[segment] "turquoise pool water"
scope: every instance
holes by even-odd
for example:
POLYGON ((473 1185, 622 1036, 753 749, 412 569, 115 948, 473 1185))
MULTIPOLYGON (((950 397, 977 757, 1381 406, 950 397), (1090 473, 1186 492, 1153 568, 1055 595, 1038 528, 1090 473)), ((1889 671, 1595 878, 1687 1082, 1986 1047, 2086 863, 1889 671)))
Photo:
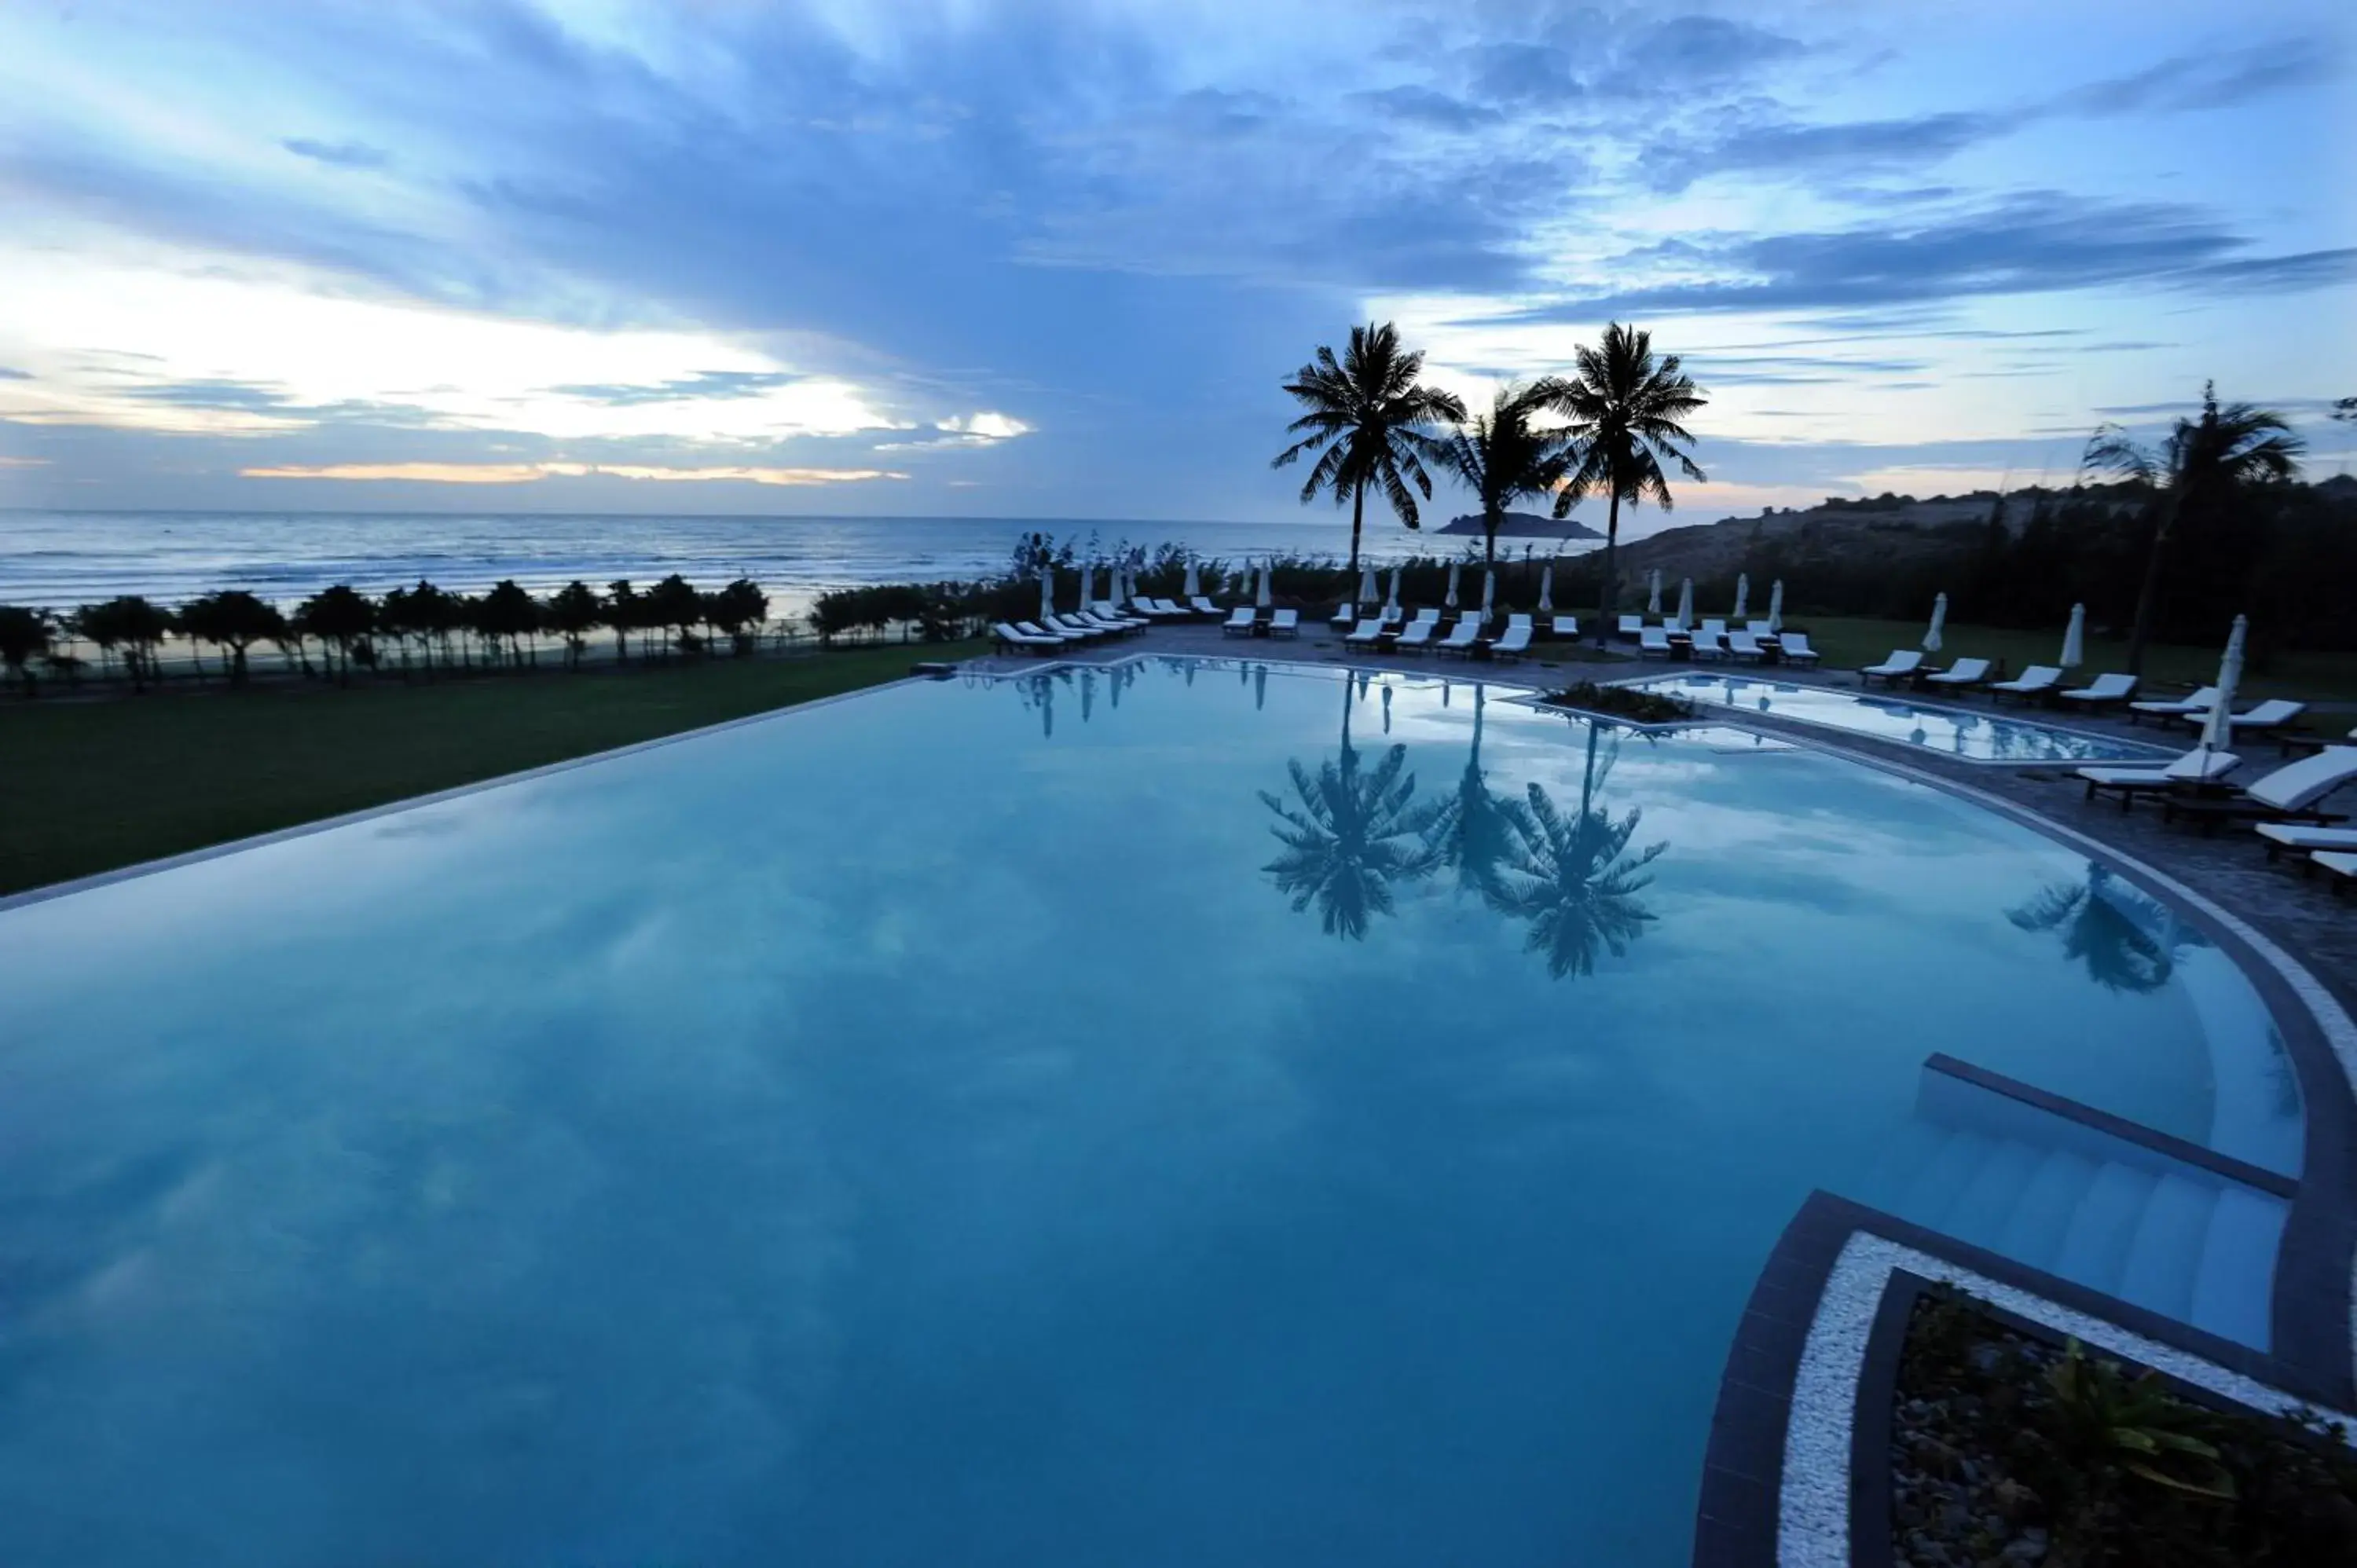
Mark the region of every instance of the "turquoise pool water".
POLYGON ((1694 732, 1647 742, 1437 682, 1164 661, 1004 682, 909 685, 0 912, 0 1562, 27 1564, 605 1563, 1513 1565, 1683 1563, 1719 1367, 1757 1268, 1812 1187, 1897 1204, 2021 1156, 1921 1102, 1923 1058, 1937 1049, 2253 1159, 2293 1158, 2300 1113, 2255 995, 2218 952, 2063 848, 1940 792, 1820 755, 1694 732))
POLYGON ((1763 713, 1893 742, 1910 744, 1971 761, 2067 764, 2159 762, 2178 755, 2177 749, 2070 729, 2021 717, 1846 690, 1739 676, 1685 674, 1656 678, 1642 683, 1705 705, 1744 713, 1763 713))

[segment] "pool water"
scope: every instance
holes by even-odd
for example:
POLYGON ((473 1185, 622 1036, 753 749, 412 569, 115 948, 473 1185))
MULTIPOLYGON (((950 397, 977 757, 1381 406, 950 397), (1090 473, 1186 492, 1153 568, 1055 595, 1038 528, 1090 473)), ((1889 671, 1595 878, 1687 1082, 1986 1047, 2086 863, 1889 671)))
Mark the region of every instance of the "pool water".
POLYGON ((0 912, 1 1560, 13 1565, 625 1563, 899 1565, 1682 1563, 1720 1368, 1756 1271, 1813 1187, 1898 1204, 1964 1156, 1921 1103, 1924 1058, 1942 1050, 2180 1135, 2281 1162, 2300 1116, 2263 1008, 2232 963, 2062 847, 1937 790, 1806 750, 1627 736, 1455 682, 1158 660, 1008 681, 909 684, 0 912))
POLYGON ((1989 711, 1975 711, 1847 690, 1737 676, 1686 674, 1655 678, 1641 683, 1701 704, 1742 713, 1760 713, 1933 750, 1975 762, 2085 764, 2164 762, 2178 753, 2163 746, 2074 730, 1989 711))

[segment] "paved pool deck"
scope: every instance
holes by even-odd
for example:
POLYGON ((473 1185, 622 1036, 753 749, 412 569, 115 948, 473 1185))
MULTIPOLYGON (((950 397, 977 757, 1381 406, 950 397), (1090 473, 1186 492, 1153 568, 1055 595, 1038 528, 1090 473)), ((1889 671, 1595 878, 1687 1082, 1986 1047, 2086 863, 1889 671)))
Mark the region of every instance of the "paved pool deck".
MULTIPOLYGON (((2245 828, 2228 827, 2208 836, 2181 823, 2163 826, 2160 811, 2147 802, 2125 814, 2114 800, 2089 802, 2068 766, 1961 762, 1932 750, 1763 714, 1735 715, 1706 707, 1702 715, 1711 722, 1730 722, 1952 779, 2089 837, 2187 885, 2247 922, 2305 963, 2350 1011, 2357 1013, 2357 896, 2337 896, 2323 873, 2304 874, 2292 855, 2270 865, 2262 842, 2245 828)), ((1205 623, 1160 625, 1140 634, 1060 655, 1072 661, 1105 662, 1143 654, 1256 659, 1458 676, 1544 690, 1583 680, 1627 680, 1696 667, 1600 654, 1588 644, 1535 643, 1531 657, 1509 664, 1433 654, 1397 655, 1345 648, 1338 630, 1307 623, 1296 639, 1238 639, 1205 623)), ((2066 719, 2072 728, 2168 745, 2186 732, 2074 714, 2066 719)), ((1773 679, 1855 690, 1861 684, 1855 671, 1772 668, 1773 679)), ((2357 704, 2319 703, 2310 710, 2312 728, 2336 737, 2357 725, 2357 704)), ((977 660, 981 667, 1009 672, 1039 666, 1040 658, 1017 653, 977 660)), ((1979 697, 1947 704, 2036 719, 2040 714, 1979 697)), ((2245 776, 2264 772, 2277 761, 2275 746, 2262 743, 2246 757, 2245 776)), ((2357 819, 2357 785, 2340 790, 2326 805, 2357 819)), ((1711 664, 1702 669, 1751 671, 1755 667, 1711 664)))

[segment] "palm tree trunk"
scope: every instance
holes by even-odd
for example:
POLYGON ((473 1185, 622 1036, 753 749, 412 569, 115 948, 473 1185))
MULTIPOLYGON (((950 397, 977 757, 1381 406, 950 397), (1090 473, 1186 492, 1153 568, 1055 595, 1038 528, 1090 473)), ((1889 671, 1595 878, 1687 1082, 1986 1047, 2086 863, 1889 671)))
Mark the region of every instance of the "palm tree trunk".
POLYGON ((1360 553, 1363 507, 1363 483, 1354 488, 1351 542, 1348 570, 1354 575, 1360 570, 1360 553))
POLYGON ((1500 510, 1485 503, 1483 519, 1485 538, 1485 568, 1495 566, 1495 542, 1498 530, 1501 522, 1501 513, 1500 510))
POLYGON ((1598 623, 1597 645, 1599 649, 1605 646, 1616 619, 1617 599, 1617 534, 1620 495, 1615 474, 1608 478, 1612 486, 1609 504, 1607 539, 1600 607, 1598 623))
POLYGON ((2164 549, 2179 508, 2176 493, 2172 490, 2161 502, 2139 591, 2126 658, 2127 673, 2139 676, 2158 595, 2164 549))

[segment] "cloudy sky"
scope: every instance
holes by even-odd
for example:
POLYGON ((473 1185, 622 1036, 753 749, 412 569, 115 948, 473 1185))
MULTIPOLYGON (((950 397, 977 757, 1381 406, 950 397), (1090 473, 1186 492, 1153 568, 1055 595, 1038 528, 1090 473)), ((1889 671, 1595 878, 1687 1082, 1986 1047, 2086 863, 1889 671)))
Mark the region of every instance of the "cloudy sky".
POLYGON ((2062 478, 2094 423, 2166 420, 2215 377, 2223 395, 2273 403, 2310 435, 2319 474, 2350 466, 2357 428, 2324 419, 2357 386, 2357 16, 2341 0, 2263 5, 1779 0, 1736 8, 1520 3, 755 4, 742 0, 23 0, 0 8, 0 497, 16 506, 760 511, 1172 519, 1294 517, 1296 482, 1267 467, 1290 413, 1279 381, 1356 319, 1395 318, 1440 381, 1479 402, 1498 379, 1548 371, 1614 317, 1648 326, 1713 394, 1696 425, 1711 482, 1686 494, 1679 521, 1844 493, 2062 478))

